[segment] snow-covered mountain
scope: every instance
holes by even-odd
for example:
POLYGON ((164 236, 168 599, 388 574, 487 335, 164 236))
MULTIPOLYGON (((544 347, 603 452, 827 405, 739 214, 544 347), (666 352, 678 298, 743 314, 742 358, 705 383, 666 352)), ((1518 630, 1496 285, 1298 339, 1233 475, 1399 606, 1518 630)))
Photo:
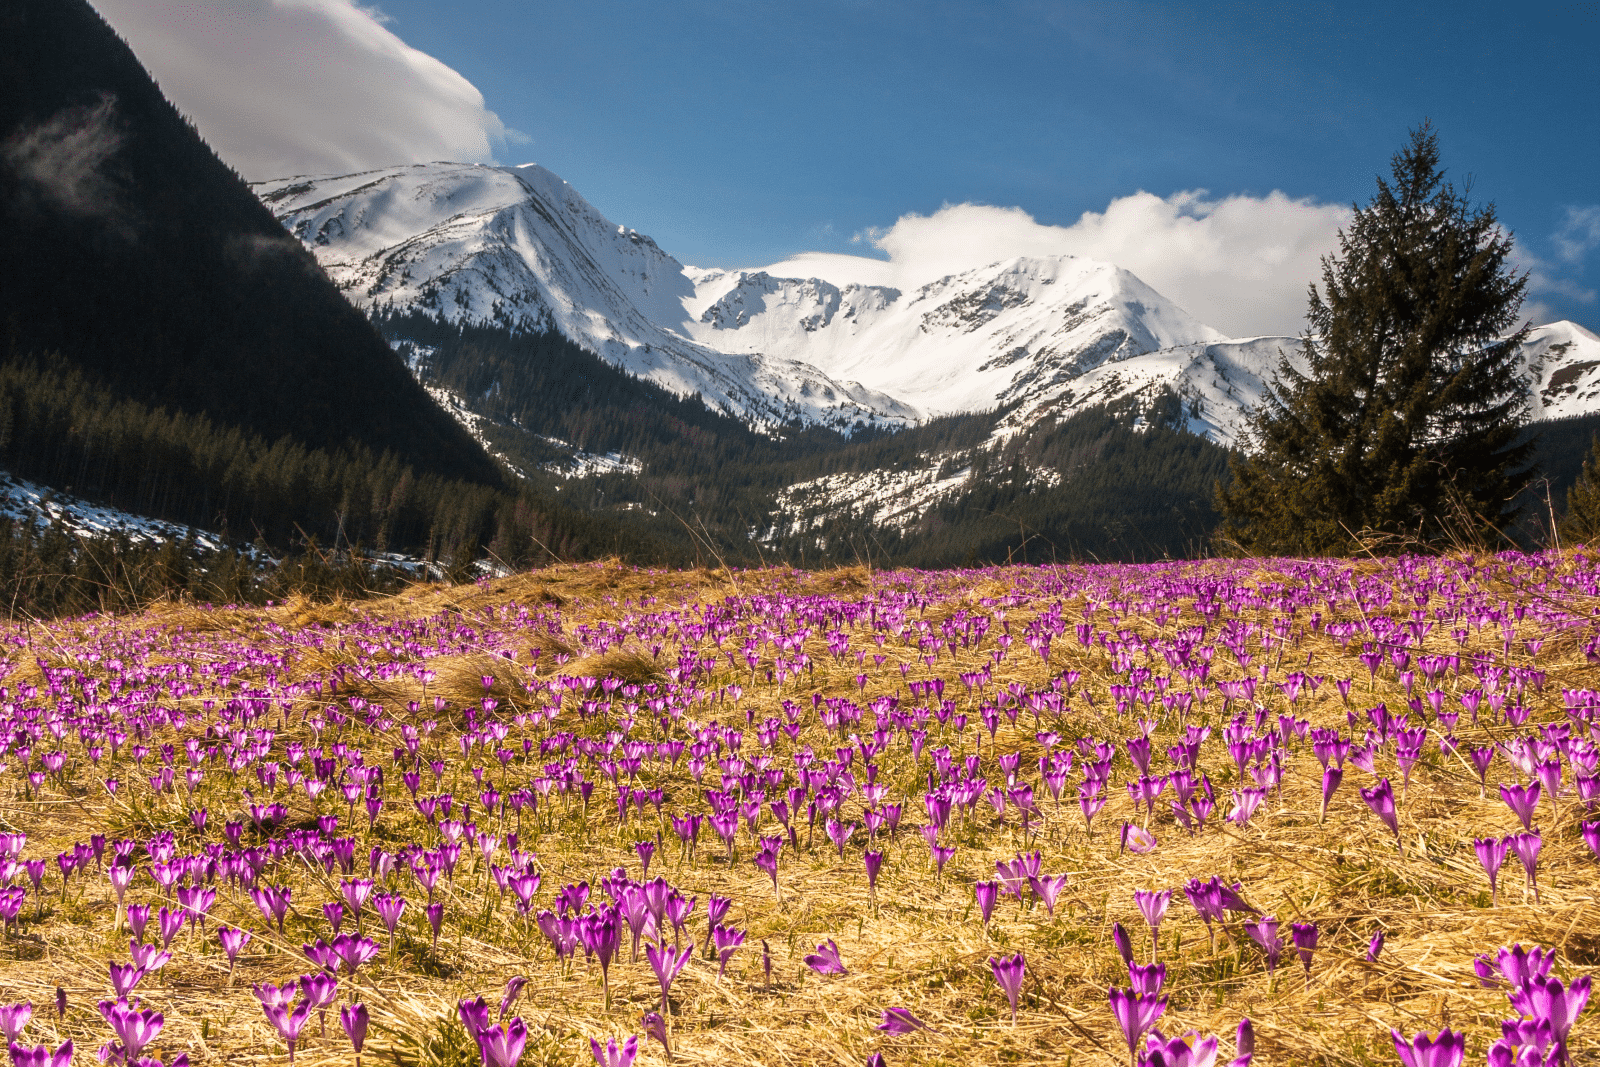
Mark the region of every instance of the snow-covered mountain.
POLYGON ((1555 419, 1600 412, 1600 336, 1573 322, 1560 321, 1535 328, 1530 334, 1523 351, 1526 376, 1530 383, 1530 418, 1536 420, 1555 419))
MULTIPOLYGON (((1287 336, 1229 340, 1117 266, 1075 257, 1016 258, 902 289, 844 278, 785 277, 771 271, 727 271, 685 267, 641 233, 612 224, 555 174, 534 164, 513 168, 437 163, 333 177, 294 177, 259 184, 256 191, 286 226, 309 247, 351 301, 368 310, 418 311, 452 322, 499 323, 513 329, 553 329, 609 362, 680 394, 699 392, 714 406, 753 423, 773 424, 794 419, 845 428, 859 420, 894 425, 938 415, 1010 407, 998 433, 1019 433, 1048 413, 1062 418, 1096 404, 1175 390, 1184 401, 1190 430, 1233 446, 1284 357, 1298 358, 1298 340, 1287 336)), ((1579 325, 1562 322, 1536 328, 1523 353, 1535 420, 1600 411, 1600 339, 1579 325)))
POLYGON ((512 168, 432 163, 336 177, 293 177, 257 184, 257 192, 292 233, 305 242, 350 300, 368 310, 420 311, 453 322, 499 323, 514 329, 554 329, 611 363, 681 394, 699 391, 714 406, 755 422, 795 418, 842 427, 861 420, 890 424, 1017 403, 1031 409, 1049 403, 1064 385, 1103 365, 1173 346, 1225 340, 1120 267, 1072 257, 1016 259, 930 281, 911 290, 685 267, 640 233, 610 223, 559 177, 536 164, 512 168))
POLYGON ((917 407, 925 415, 947 414, 1015 404, 1036 408, 1066 383, 1103 365, 1171 346, 1223 340, 1223 335, 1197 321, 1124 269, 1087 259, 1061 256, 1013 259, 931 281, 907 292, 881 286, 837 285, 818 279, 775 278, 764 272, 693 271, 696 290, 683 330, 700 342, 726 352, 775 353, 863 383, 917 407))
POLYGON ((543 167, 496 168, 472 165, 428 164, 324 178, 294 177, 256 184, 256 191, 292 233, 304 241, 348 298, 364 310, 422 311, 452 322, 499 323, 515 329, 554 329, 618 367, 684 395, 698 392, 713 406, 752 422, 774 424, 794 419, 844 427, 860 421, 903 425, 919 413, 891 396, 823 375, 811 366, 764 353, 730 354, 709 348, 671 328, 695 290, 683 267, 645 235, 611 224, 566 183, 543 167))

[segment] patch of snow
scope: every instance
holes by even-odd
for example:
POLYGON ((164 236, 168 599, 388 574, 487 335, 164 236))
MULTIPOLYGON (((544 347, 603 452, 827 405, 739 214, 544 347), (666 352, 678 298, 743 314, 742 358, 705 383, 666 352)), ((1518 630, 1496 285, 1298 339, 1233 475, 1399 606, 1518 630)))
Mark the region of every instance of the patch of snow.
POLYGON ((425 384, 424 387, 431 397, 470 434, 490 456, 497 460, 519 478, 526 480, 527 475, 504 454, 493 449, 484 434, 482 427, 491 421, 470 409, 460 395, 443 387, 425 384))
POLYGON ((218 534, 133 514, 116 508, 101 506, 0 471, 0 514, 14 520, 31 522, 41 529, 59 521, 71 533, 87 537, 125 536, 134 543, 158 545, 186 539, 192 532, 196 546, 213 552, 226 546, 218 534))
POLYGON ((642 464, 638 459, 615 451, 601 454, 584 451, 561 439, 540 435, 541 439, 554 446, 571 452, 568 459, 543 465, 542 469, 565 478, 581 478, 607 474, 638 474, 642 472, 642 464))
POLYGON ((923 456, 929 465, 917 470, 879 470, 833 474, 787 487, 778 494, 776 511, 783 525, 772 532, 778 535, 794 535, 822 525, 827 519, 849 513, 863 516, 874 525, 901 529, 913 523, 941 498, 955 492, 970 477, 970 467, 941 476, 942 465, 936 457, 923 456))

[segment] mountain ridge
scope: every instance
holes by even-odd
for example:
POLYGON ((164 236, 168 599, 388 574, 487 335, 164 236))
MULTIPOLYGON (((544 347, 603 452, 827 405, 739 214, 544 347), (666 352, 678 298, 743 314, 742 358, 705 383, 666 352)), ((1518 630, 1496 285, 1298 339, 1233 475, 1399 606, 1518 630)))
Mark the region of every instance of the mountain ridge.
MULTIPOLYGON (((335 176, 295 176, 254 185, 284 226, 303 241, 353 303, 375 315, 420 312, 447 321, 557 332, 615 367, 761 427, 812 423, 849 433, 865 425, 891 429, 943 415, 1005 409, 996 440, 1020 434, 1046 415, 1064 419, 1096 405, 1178 393, 1189 431, 1234 448, 1284 358, 1297 361, 1300 341, 1292 337, 1230 338, 1198 320, 1121 267, 1075 256, 1017 257, 928 280, 902 290, 894 285, 683 265, 645 234, 613 223, 546 167, 432 163, 335 176)), ((1532 419, 1559 418, 1600 410, 1600 339, 1576 323, 1538 326, 1523 353, 1532 419)))

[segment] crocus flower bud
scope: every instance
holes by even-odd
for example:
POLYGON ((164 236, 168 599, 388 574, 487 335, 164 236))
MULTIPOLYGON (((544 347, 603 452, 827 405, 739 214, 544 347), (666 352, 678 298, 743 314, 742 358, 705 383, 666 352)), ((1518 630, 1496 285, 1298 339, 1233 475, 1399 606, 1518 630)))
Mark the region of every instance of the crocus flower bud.
POLYGON ((1119 923, 1114 923, 1112 933, 1115 946, 1125 964, 1131 964, 1133 959, 1133 951, 1131 940, 1124 927, 1119 923))

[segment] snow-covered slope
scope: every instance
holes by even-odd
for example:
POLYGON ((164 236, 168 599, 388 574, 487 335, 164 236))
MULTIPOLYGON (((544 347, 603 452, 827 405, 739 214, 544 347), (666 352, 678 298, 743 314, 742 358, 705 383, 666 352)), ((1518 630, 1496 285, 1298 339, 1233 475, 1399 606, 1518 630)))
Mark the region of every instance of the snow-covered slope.
MULTIPOLYGON (((775 271, 722 271, 685 267, 641 233, 611 224, 559 177, 536 164, 511 169, 437 162, 337 177, 289 178, 258 184, 257 191, 291 231, 304 241, 353 302, 370 310, 417 310, 451 321, 498 323, 517 329, 552 328, 610 362, 681 394, 700 392, 712 405, 752 422, 770 424, 794 419, 844 427, 862 420, 893 424, 944 414, 1012 406, 999 432, 1015 435, 1049 413, 1062 418, 1095 404, 1175 390, 1185 402, 1190 430, 1233 446, 1284 356, 1298 357, 1296 338, 1226 339, 1117 266, 1074 257, 1019 258, 932 280, 903 291, 855 273, 831 279, 781 276, 794 268, 837 269, 839 257, 800 258, 775 271)), ((1600 411, 1600 338, 1574 323, 1562 322, 1535 329, 1523 354, 1535 420, 1600 411)))
POLYGON ((1299 344, 1296 338, 1271 336, 1175 346, 1099 365, 1011 413, 999 425, 1000 434, 1018 433, 1047 413, 1060 420, 1097 405, 1134 398, 1142 402, 1153 401, 1163 390, 1174 390, 1183 402, 1188 430, 1225 446, 1237 446, 1250 416, 1276 376, 1281 359, 1286 355, 1298 363, 1299 344))
POLYGON ((198 547, 211 551, 220 550, 225 544, 219 535, 91 503, 82 499, 0 471, 0 516, 31 523, 42 528, 57 522, 74 535, 95 538, 121 535, 138 544, 164 544, 171 541, 182 541, 191 536, 198 547))
POLYGON ((1600 337, 1576 323, 1561 321, 1533 329, 1524 348, 1524 361, 1530 383, 1531 418, 1538 420, 1563 418, 1600 411, 1600 337))
POLYGON ((1016 403, 1035 407, 1065 383, 1108 363, 1171 346, 1223 340, 1222 334, 1198 322, 1124 269, 1087 259, 1059 256, 1013 259, 932 281, 906 293, 884 286, 838 285, 819 279, 784 279, 761 272, 690 271, 697 288, 682 329, 697 340, 722 351, 779 354, 892 395, 933 416, 1016 403))
POLYGON ((517 329, 553 328, 612 363, 682 394, 698 391, 716 406, 756 422, 795 418, 841 426, 863 419, 888 423, 1017 403, 1036 408, 1085 371, 1167 347, 1224 340, 1129 273, 1109 264, 1071 257, 1018 258, 928 282, 910 290, 684 267, 643 234, 611 224, 555 174, 535 165, 511 168, 433 163, 336 177, 297 177, 259 183, 256 191, 292 232, 304 241, 351 300, 367 310, 421 311, 451 321, 498 323, 517 329))
POLYGON ((259 183, 255 190, 291 231, 305 242, 350 300, 366 310, 421 311, 451 321, 498 323, 517 329, 554 329, 613 364, 683 395, 699 392, 712 405, 752 422, 772 424, 794 419, 843 426, 863 421, 900 424, 919 414, 895 399, 854 383, 837 381, 804 364, 760 353, 723 353, 670 329, 695 291, 683 268, 648 237, 609 222, 564 181, 541 166, 505 168, 430 163, 335 177, 297 177, 259 183))

